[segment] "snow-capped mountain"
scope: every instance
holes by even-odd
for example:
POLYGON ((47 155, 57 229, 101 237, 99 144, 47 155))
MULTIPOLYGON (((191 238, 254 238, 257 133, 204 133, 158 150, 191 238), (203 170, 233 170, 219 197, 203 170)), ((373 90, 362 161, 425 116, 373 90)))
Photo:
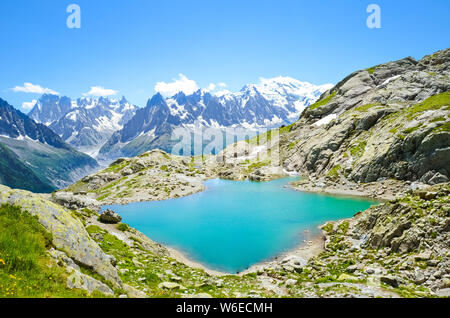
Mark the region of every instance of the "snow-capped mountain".
POLYGON ((202 127, 212 127, 222 129, 233 127, 240 127, 248 129, 271 128, 289 124, 295 121, 304 109, 316 101, 325 90, 330 89, 332 85, 317 86, 287 77, 280 77, 271 79, 261 79, 259 84, 246 85, 238 93, 224 92, 212 93, 205 90, 199 90, 191 95, 187 95, 181 92, 169 98, 164 98, 159 92, 149 100, 146 107, 137 111, 135 115, 121 130, 116 132, 100 150, 99 157, 104 159, 122 156, 134 156, 154 148, 160 148, 167 151, 171 151, 170 135, 174 128, 181 127, 192 129, 202 127))
POLYGON ((65 96, 61 97, 56 95, 48 94, 44 94, 36 103, 32 109, 28 114, 29 117, 39 123, 42 123, 48 126, 53 122, 59 119, 71 109, 72 105, 71 99, 65 96))
POLYGON ((79 150, 95 157, 100 148, 112 135, 116 131, 122 129, 125 123, 132 118, 138 107, 129 103, 123 96, 120 100, 102 97, 97 99, 91 98, 80 98, 74 101, 67 97, 60 97, 53 95, 44 95, 36 104, 30 113, 35 118, 44 123, 60 136, 64 140, 79 150), (68 103, 71 107, 66 107, 68 103))

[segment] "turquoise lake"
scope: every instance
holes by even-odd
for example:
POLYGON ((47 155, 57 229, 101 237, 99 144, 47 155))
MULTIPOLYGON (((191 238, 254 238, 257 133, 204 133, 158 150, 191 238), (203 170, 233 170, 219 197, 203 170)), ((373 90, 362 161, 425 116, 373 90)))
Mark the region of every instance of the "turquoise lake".
POLYGON ((272 258, 299 245, 320 233, 318 226, 328 221, 351 217, 357 212, 365 210, 377 202, 360 199, 339 197, 299 192, 285 186, 294 178, 286 178, 268 182, 232 181, 216 179, 205 181, 206 191, 189 196, 163 201, 133 203, 126 205, 103 206, 103 209, 111 208, 122 216, 124 222, 139 230, 155 241, 174 248, 184 253, 187 257, 212 269, 232 273, 243 271, 252 265, 272 258))

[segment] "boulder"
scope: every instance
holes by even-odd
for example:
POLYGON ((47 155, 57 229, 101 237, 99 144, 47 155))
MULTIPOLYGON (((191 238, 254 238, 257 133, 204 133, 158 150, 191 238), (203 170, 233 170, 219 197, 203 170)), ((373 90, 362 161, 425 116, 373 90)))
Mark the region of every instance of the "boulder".
POLYGON ((45 199, 41 196, 24 190, 14 190, 0 184, 0 204, 10 204, 18 207, 32 215, 37 216, 39 221, 48 232, 52 233, 54 246, 63 251, 78 264, 88 268, 98 273, 117 287, 121 287, 122 283, 115 268, 111 263, 110 258, 88 234, 82 222, 78 219, 73 217, 71 213, 61 206, 45 199))
POLYGON ((430 185, 434 185, 447 182, 449 181, 448 177, 440 173, 436 173, 428 182, 430 185))
POLYGON ((116 224, 120 222, 121 222, 122 219, 120 215, 109 209, 103 211, 100 216, 100 221, 103 223, 112 224, 116 224))
POLYGON ((105 284, 91 277, 76 270, 73 270, 67 279, 67 286, 70 288, 75 289, 73 288, 86 290, 91 295, 94 291, 97 291, 107 295, 114 295, 114 292, 105 284))

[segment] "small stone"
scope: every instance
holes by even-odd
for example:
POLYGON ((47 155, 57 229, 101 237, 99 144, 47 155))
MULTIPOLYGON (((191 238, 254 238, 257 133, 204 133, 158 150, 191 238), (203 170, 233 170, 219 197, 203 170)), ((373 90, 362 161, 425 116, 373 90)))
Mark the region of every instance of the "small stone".
POLYGON ((426 251, 424 252, 423 252, 415 256, 414 259, 417 261, 426 261, 430 259, 431 257, 431 251, 426 251))
POLYGON ((440 264, 439 260, 433 259, 435 260, 429 260, 427 261, 427 265, 431 267, 434 267, 438 266, 439 262, 440 264))
POLYGON ((182 278, 177 276, 174 276, 170 277, 171 280, 177 282, 181 282, 182 280, 182 278))
POLYGON ((298 283, 297 282, 295 279, 288 279, 285 283, 286 288, 287 287, 294 286, 298 283))
POLYGON ((352 265, 348 267, 347 267, 346 271, 350 273, 353 273, 358 270, 358 266, 356 265, 352 265))
POLYGON ((380 276, 380 281, 384 283, 393 287, 398 287, 400 282, 398 278, 394 276, 390 275, 380 276))
POLYGON ((175 290, 185 290, 187 289, 183 286, 179 284, 171 282, 163 282, 158 285, 158 288, 162 289, 175 290))
POLYGON ((128 298, 128 296, 124 294, 120 295, 119 294, 119 298, 128 298))

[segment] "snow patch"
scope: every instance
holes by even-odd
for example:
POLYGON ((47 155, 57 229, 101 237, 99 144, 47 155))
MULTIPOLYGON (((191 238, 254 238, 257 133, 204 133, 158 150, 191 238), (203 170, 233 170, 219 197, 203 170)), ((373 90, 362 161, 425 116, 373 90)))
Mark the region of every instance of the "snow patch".
POLYGON ((336 114, 330 114, 316 122, 313 125, 318 127, 323 125, 327 124, 338 117, 337 116, 336 114))

